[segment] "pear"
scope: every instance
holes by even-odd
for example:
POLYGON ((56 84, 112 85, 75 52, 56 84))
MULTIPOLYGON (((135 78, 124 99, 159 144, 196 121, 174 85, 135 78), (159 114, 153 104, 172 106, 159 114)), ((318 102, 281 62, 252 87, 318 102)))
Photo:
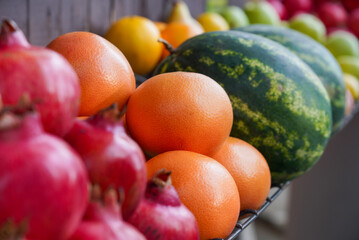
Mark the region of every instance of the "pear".
POLYGON ((172 9, 167 22, 169 23, 174 22, 180 22, 192 25, 197 25, 195 26, 203 30, 201 24, 192 17, 188 7, 186 3, 182 1, 179 1, 175 3, 172 9))

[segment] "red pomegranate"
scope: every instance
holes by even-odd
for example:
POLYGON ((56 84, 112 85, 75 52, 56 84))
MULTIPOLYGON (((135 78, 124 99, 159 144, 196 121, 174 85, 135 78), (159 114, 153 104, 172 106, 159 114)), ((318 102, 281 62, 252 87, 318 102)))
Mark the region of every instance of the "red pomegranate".
POLYGON ((83 221, 79 225, 74 233, 69 240, 144 240, 146 239, 141 233, 128 223, 124 222, 122 218, 121 219, 120 207, 117 201, 116 193, 113 189, 109 189, 105 194, 105 201, 102 203, 100 199, 96 199, 89 204, 86 211, 83 221))
POLYGON ((180 240, 184 239, 189 240, 199 240, 199 232, 196 220, 193 214, 181 203, 177 192, 171 183, 170 174, 171 173, 162 168, 152 179, 148 181, 145 197, 141 202, 135 212, 129 220, 129 222, 140 230, 145 235, 148 240, 165 240, 169 239, 174 240, 180 240))
POLYGON ((136 208, 144 194, 146 185, 146 175, 145 158, 143 153, 139 146, 127 135, 122 121, 118 119, 117 107, 113 107, 88 118, 86 121, 76 120, 73 127, 65 138, 83 158, 89 174, 90 180, 93 184, 99 184, 103 190, 113 187, 117 189, 121 187, 124 191, 124 201, 122 207, 123 216, 126 221, 136 208))
POLYGON ((9 105, 16 104, 24 93, 29 95, 37 110, 40 114, 45 131, 52 133, 59 136, 63 136, 71 127, 78 112, 80 95, 80 87, 77 75, 71 66, 64 57, 54 51, 41 47, 31 46, 26 39, 23 33, 12 20, 3 20, 0 31, 0 92, 4 104, 9 105))
POLYGON ((17 226, 25 226, 25 230, 27 239, 40 240, 66 240, 73 232, 82 218, 88 202, 88 180, 85 167, 79 156, 75 153, 69 145, 61 139, 49 134, 44 133, 41 125, 39 116, 35 113, 30 113, 26 110, 19 108, 9 113, 5 107, 0 114, 0 228, 12 222, 17 226))

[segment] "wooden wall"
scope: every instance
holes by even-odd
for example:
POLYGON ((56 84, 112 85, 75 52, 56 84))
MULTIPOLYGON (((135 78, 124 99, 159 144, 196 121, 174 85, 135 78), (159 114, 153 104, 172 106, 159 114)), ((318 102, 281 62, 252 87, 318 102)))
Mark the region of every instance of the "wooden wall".
MULTIPOLYGON (((83 30, 92 32, 103 35, 111 23, 122 16, 133 15, 139 15, 147 17, 153 20, 165 20, 168 15, 172 5, 177 0, 0 0, 0 18, 6 17, 14 19, 25 33, 31 43, 37 45, 45 45, 58 36, 66 32, 83 30)), ((206 0, 185 0, 189 7, 194 18, 205 11, 205 6, 206 0)), ((242 5, 245 0, 230 0, 228 4, 242 5)))

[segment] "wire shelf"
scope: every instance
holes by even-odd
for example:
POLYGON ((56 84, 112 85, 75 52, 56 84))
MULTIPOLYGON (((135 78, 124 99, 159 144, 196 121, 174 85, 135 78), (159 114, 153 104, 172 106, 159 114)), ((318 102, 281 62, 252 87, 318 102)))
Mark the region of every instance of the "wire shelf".
POLYGON ((262 207, 257 210, 249 209, 243 210, 240 212, 239 219, 233 231, 228 237, 223 239, 219 238, 212 239, 215 240, 235 240, 243 230, 251 224, 254 220, 258 218, 261 213, 275 200, 290 183, 290 181, 287 182, 279 185, 273 185, 270 190, 275 189, 276 189, 274 193, 270 194, 267 198, 262 207))

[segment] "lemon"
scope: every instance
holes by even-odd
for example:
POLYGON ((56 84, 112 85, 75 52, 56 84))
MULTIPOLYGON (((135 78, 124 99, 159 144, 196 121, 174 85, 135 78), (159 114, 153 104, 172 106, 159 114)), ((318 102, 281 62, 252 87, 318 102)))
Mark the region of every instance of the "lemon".
POLYGON ((356 101, 359 97, 359 80, 354 76, 353 75, 344 73, 343 76, 343 77, 345 84, 346 88, 350 91, 356 101))
POLYGON ((133 70, 136 74, 145 75, 152 71, 158 63, 162 53, 162 44, 157 41, 160 37, 160 32, 154 23, 149 19, 139 16, 132 16, 126 17, 120 19, 111 26, 104 37, 121 50, 129 62, 133 70))
POLYGON ((197 20, 202 26, 206 33, 207 32, 214 31, 229 30, 229 25, 227 22, 220 14, 212 12, 207 12, 198 16, 197 20))

